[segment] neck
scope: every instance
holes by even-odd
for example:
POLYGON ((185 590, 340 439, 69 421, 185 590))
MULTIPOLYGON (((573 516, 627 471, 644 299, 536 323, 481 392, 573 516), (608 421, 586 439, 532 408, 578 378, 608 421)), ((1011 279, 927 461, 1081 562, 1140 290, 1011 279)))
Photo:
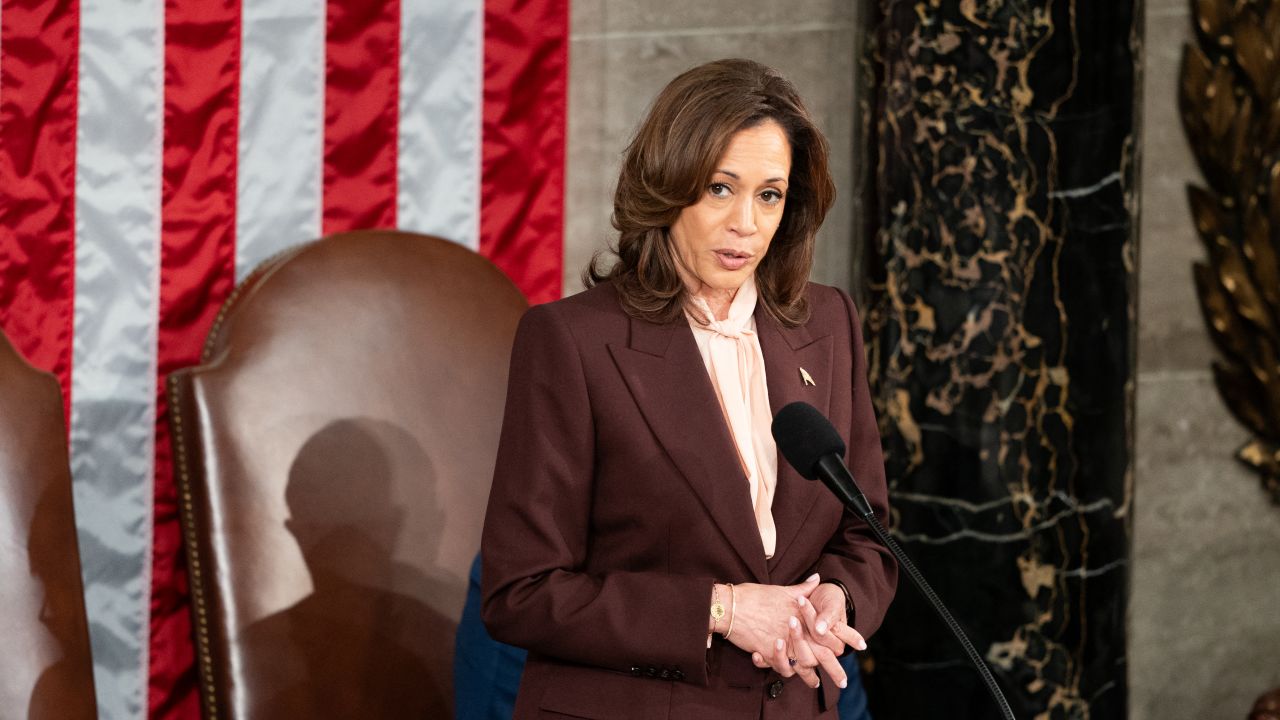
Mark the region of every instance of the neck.
POLYGON ((714 320, 723 321, 728 319, 730 307, 741 287, 729 288, 714 288, 706 284, 681 267, 679 272, 690 298, 698 298, 704 301, 710 310, 714 320))
POLYGON ((713 289, 704 285, 692 294, 706 302, 714 319, 720 321, 727 320, 730 307, 739 289, 713 289))

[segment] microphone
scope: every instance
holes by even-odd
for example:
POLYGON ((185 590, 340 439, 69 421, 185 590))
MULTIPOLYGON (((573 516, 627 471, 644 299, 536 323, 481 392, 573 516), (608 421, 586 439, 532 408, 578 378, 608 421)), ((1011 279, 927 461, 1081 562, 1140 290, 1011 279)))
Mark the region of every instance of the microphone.
POLYGON ((818 478, 847 506, 855 510, 859 516, 865 518, 873 516, 873 510, 842 459, 846 451, 846 445, 832 424, 813 406, 803 402, 793 402, 781 408, 770 427, 779 450, 790 465, 805 478, 811 480, 818 478))
POLYGON ((847 448, 836 429, 820 411, 805 402, 793 402, 783 407, 775 416, 771 429, 779 451, 791 466, 806 479, 820 479, 846 507, 866 521, 878 539, 890 552, 951 631, 982 678, 989 692, 1006 720, 1015 720, 1012 710, 987 666, 957 622, 909 558, 875 516, 874 512, 843 460, 847 448))

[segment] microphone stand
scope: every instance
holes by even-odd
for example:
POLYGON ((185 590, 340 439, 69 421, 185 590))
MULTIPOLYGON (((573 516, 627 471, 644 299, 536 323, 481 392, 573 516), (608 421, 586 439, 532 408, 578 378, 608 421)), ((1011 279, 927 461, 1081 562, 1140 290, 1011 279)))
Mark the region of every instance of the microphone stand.
POLYGON ((827 455, 817 462, 818 475, 844 505, 866 521, 880 542, 889 550, 920 592, 925 596, 937 614, 951 631, 982 678, 990 694, 1000 708, 1004 720, 1015 720, 1012 710, 987 666, 957 622, 913 563, 876 517, 864 494, 856 486, 846 487, 837 477, 852 482, 852 476, 836 455, 827 455))

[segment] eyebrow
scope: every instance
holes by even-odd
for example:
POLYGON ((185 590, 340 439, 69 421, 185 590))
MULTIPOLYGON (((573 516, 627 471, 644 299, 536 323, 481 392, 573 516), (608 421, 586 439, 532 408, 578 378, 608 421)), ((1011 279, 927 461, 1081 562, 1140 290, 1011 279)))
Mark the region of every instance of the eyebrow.
MULTIPOLYGON (((736 180, 741 180, 740 176, 734 172, 722 169, 717 169, 716 172, 727 175, 736 180)), ((787 182, 787 178, 783 177, 772 177, 764 180, 765 183, 787 182)))

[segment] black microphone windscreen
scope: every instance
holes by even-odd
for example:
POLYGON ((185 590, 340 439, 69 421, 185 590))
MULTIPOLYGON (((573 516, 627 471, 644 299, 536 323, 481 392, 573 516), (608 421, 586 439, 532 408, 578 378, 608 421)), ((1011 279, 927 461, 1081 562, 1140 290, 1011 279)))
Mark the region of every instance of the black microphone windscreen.
POLYGON ((832 424, 819 410, 804 402, 793 402, 783 407, 776 415, 770 428, 779 450, 790 465, 806 478, 813 480, 816 476, 816 464, 822 457, 832 454, 843 457, 846 450, 845 444, 832 424))

